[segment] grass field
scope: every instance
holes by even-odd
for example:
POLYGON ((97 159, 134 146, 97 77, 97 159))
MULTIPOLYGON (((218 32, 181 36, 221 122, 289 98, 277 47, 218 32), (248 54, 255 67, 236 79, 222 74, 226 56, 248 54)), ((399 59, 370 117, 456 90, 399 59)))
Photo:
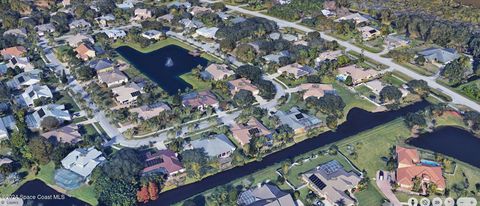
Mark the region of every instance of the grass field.
POLYGON ((60 94, 60 98, 54 103, 57 104, 61 104, 65 105, 66 109, 70 111, 72 113, 80 111, 80 109, 74 101, 72 97, 65 92, 61 92, 60 94))
POLYGON ((438 70, 439 68, 432 65, 427 65, 422 67, 406 62, 393 61, 395 62, 395 63, 400 65, 413 71, 419 74, 427 76, 431 76, 435 74, 438 70))
POLYGON ((93 188, 93 186, 85 185, 83 185, 79 188, 68 192, 68 194, 79 199, 88 203, 92 205, 98 205, 98 201, 96 197, 97 194, 96 193, 93 188))
POLYGON ((192 85, 193 89, 196 90, 200 91, 207 90, 211 88, 211 84, 210 82, 206 82, 201 79, 199 79, 196 77, 190 72, 179 76, 182 79, 189 84, 192 85))
POLYGON ((356 197, 359 203, 359 206, 371 206, 382 205, 384 199, 385 199, 381 193, 379 191, 374 183, 370 182, 365 190, 355 193, 355 197, 356 197))
POLYGON ((345 110, 344 108, 345 114, 351 109, 357 107, 368 111, 372 111, 376 109, 376 105, 364 99, 358 95, 353 94, 348 88, 340 83, 333 83, 334 87, 338 95, 342 98, 346 105, 345 110))

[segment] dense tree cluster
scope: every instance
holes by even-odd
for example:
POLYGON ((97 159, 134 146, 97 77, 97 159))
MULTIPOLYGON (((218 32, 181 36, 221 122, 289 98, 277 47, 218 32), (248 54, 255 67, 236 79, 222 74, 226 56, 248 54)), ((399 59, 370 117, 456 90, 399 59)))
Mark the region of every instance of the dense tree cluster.
POLYGON ((448 80, 449 84, 454 85, 461 83, 467 79, 472 73, 473 75, 473 70, 468 57, 463 56, 458 59, 454 60, 450 62, 446 65, 445 66, 441 72, 441 76, 448 80))
POLYGON ((257 17, 253 17, 246 20, 246 21, 231 25, 227 25, 223 27, 220 27, 215 36, 220 39, 230 39, 234 41, 238 41, 245 38, 251 38, 260 37, 266 34, 271 33, 277 30, 279 28, 275 22, 262 18, 257 17))

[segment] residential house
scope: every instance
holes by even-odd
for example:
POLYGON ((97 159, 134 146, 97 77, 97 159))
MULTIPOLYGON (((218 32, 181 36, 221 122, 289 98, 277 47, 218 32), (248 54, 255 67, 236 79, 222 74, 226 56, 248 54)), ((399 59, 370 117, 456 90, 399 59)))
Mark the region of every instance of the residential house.
POLYGON ((9 164, 13 162, 14 161, 9 158, 1 158, 0 161, 0 166, 4 165, 5 164, 9 164))
POLYGON ((274 0, 273 2, 276 4, 283 5, 287 5, 291 3, 293 1, 291 0, 274 0))
POLYGON ((150 10, 146 9, 141 9, 139 8, 134 10, 134 20, 145 20, 152 17, 152 12, 150 10))
POLYGON ((377 29, 370 26, 364 26, 356 29, 361 33, 361 35, 363 40, 366 41, 373 39, 379 36, 381 36, 381 32, 377 29))
POLYGON ((143 37, 150 40, 151 39, 158 40, 165 35, 164 34, 164 33, 160 31, 154 30, 149 30, 147 31, 146 31, 141 34, 142 36, 143 37))
POLYGON ((2 116, 1 121, 7 129, 12 130, 17 130, 18 128, 16 126, 16 119, 12 116, 14 115, 8 115, 3 117, 2 116))
POLYGON ((353 195, 353 192, 361 180, 361 177, 356 173, 352 171, 346 172, 341 164, 336 160, 332 160, 332 161, 325 163, 310 171, 302 174, 302 178, 313 191, 324 199, 323 201, 329 205, 338 205, 338 202, 343 202, 345 206, 355 206, 357 201, 353 195))
POLYGON ((96 52, 90 45, 83 43, 81 43, 75 50, 76 54, 77 52, 77 57, 85 61, 90 60, 88 59, 93 58, 96 56, 96 52))
POLYGON ((341 50, 336 50, 334 51, 328 51, 320 53, 318 57, 315 59, 316 65, 319 65, 321 62, 335 60, 339 57, 343 55, 343 51, 341 50))
POLYGON ((210 9, 210 8, 198 6, 193 6, 190 11, 190 13, 194 16, 198 15, 202 13, 208 12, 212 12, 214 11, 210 9))
POLYGON ((258 206, 262 205, 267 206, 295 206, 297 205, 290 194, 279 189, 277 186, 268 183, 261 186, 256 187, 242 192, 239 196, 237 202, 238 206, 258 206))
POLYGON ((4 123, 2 122, 4 121, 0 121, 0 142, 4 140, 7 140, 9 137, 9 133, 4 123))
POLYGON ((189 107, 194 108, 203 109, 208 106, 213 107, 218 107, 219 102, 218 101, 214 94, 209 91, 202 91, 200 92, 193 92, 182 96, 182 105, 185 107, 189 107))
POLYGON ((275 115, 278 117, 281 123, 290 126, 293 130, 296 135, 305 133, 310 130, 321 126, 322 122, 321 120, 314 116, 299 111, 297 107, 292 107, 289 112, 277 111, 275 115))
POLYGON ((34 66, 32 65, 27 57, 17 57, 15 56, 8 60, 6 66, 10 68, 13 68, 18 67, 24 71, 29 72, 27 71, 32 71, 34 68, 34 66))
POLYGON ((299 40, 298 36, 290 34, 286 33, 288 34, 282 34, 282 39, 286 40, 290 42, 294 42, 298 40, 299 40))
POLYGON ((216 27, 203 27, 201 28, 196 30, 196 34, 206 38, 215 39, 215 35, 218 30, 218 28, 216 27))
POLYGON ((89 62, 89 67, 93 69, 98 73, 113 71, 114 70, 114 66, 113 61, 110 60, 105 58, 101 58, 103 59, 96 59, 89 62))
POLYGON ((36 30, 38 35, 41 37, 45 35, 46 34, 52 33, 55 32, 55 28, 53 24, 51 23, 46 23, 48 24, 44 24, 35 26, 35 30, 36 30))
POLYGON ((151 175, 164 175, 169 176, 167 180, 171 180, 173 178, 186 175, 180 175, 186 171, 179 159, 176 153, 170 150, 166 149, 167 150, 160 150, 155 152, 147 151, 144 157, 144 162, 145 166, 142 171, 142 175, 146 176, 151 175))
POLYGON ((112 14, 108 14, 95 18, 96 23, 102 27, 106 27, 111 26, 111 22, 112 24, 115 20, 116 19, 114 15, 112 14))
POLYGON ((70 23, 69 24, 69 28, 73 30, 73 29, 82 28, 90 28, 91 26, 91 24, 85 20, 84 19, 80 19, 78 20, 74 20, 70 23))
POLYGON ((393 34, 389 34, 385 39, 384 42, 387 46, 387 49, 390 50, 397 48, 408 46, 410 44, 410 40, 407 37, 393 34))
POLYGON ((38 107, 37 107, 35 112, 26 116, 26 121, 29 128, 34 129, 39 129, 41 126, 41 122, 47 117, 53 117, 55 118, 61 123, 65 121, 71 121, 71 116, 68 111, 69 110, 66 110, 64 105, 53 104, 50 104, 38 107))
POLYGON ((282 67, 277 70, 277 73, 286 75, 288 77, 292 76, 296 79, 313 74, 315 71, 314 69, 308 66, 303 66, 297 63, 293 63, 282 67))
POLYGON ((451 48, 446 49, 442 48, 430 48, 422 51, 417 54, 424 56, 427 61, 429 61, 433 63, 437 62, 438 63, 446 64, 460 57, 460 56, 456 51, 455 49, 449 49, 451 48))
POLYGON ((138 114, 138 118, 143 120, 147 120, 157 116, 162 112, 164 111, 171 110, 171 109, 167 104, 160 102, 157 103, 149 105, 145 105, 138 107, 130 109, 131 114, 132 113, 136 113, 138 114))
POLYGON ((245 78, 239 78, 241 79, 232 80, 228 82, 228 85, 232 94, 234 95, 235 94, 241 90, 246 90, 251 92, 255 95, 257 95, 259 94, 259 90, 256 86, 251 83, 251 81, 245 78))
POLYGON ((134 8, 134 5, 132 1, 127 1, 129 0, 125 1, 119 4, 116 4, 117 7, 121 9, 124 9, 125 10, 134 8))
POLYGON ((206 67, 205 71, 202 72, 202 77, 205 79, 211 79, 217 81, 225 79, 235 74, 232 70, 229 70, 227 65, 223 64, 219 64, 213 63, 206 67))
POLYGON ((71 171, 81 176, 85 179, 88 179, 94 169, 100 164, 106 160, 102 155, 102 153, 94 148, 96 147, 91 147, 86 149, 84 148, 78 148, 73 151, 66 156, 61 162, 62 166, 66 169, 71 171))
POLYGON ((31 107, 35 106, 34 102, 38 99, 43 98, 53 98, 53 95, 50 89, 45 85, 34 84, 27 87, 25 91, 20 95, 21 104, 31 107))
POLYGON ((216 134, 218 135, 213 135, 206 138, 199 139, 191 141, 190 143, 185 146, 185 150, 192 149, 203 149, 207 155, 211 158, 215 158, 224 159, 229 158, 231 154, 235 151, 236 147, 234 145, 228 138, 228 137, 223 134, 216 134))
POLYGON ((100 83, 105 84, 109 87, 117 86, 128 82, 128 78, 123 72, 116 70, 113 71, 101 72, 97 74, 97 76, 99 80, 100 83))
POLYGON ((379 72, 375 70, 371 69, 364 69, 355 65, 352 65, 343 67, 337 69, 339 75, 337 75, 337 79, 342 80, 340 81, 345 81, 348 76, 351 76, 353 83, 354 84, 358 84, 369 79, 377 77, 379 74, 379 72))
POLYGON ((371 89, 374 94, 379 95, 380 91, 385 87, 384 83, 379 80, 371 80, 373 81, 366 82, 365 85, 366 86, 371 89))
POLYGON ((13 57, 20 57, 24 56, 24 55, 27 51, 25 47, 21 46, 13 46, 15 47, 11 47, 3 49, 0 52, 4 59, 11 59, 13 57))
POLYGON ((171 23, 171 21, 174 19, 174 15, 173 15, 169 13, 164 15, 163 15, 157 18, 157 21, 161 21, 171 23))
POLYGON ((322 97, 326 94, 336 94, 336 92, 332 85, 330 84, 325 84, 309 83, 305 83, 298 86, 297 89, 304 92, 303 97, 304 100, 308 98, 309 97, 314 97, 318 98, 322 97))
POLYGON ((68 44, 70 46, 75 48, 81 43, 93 44, 94 42, 93 38, 90 36, 89 36, 82 34, 79 33, 72 36, 68 36, 65 40, 68 44))
POLYGON ((263 56, 262 58, 268 63, 271 62, 278 63, 280 62, 280 58, 285 57, 290 57, 290 53, 287 51, 282 51, 277 53, 276 53, 263 56))
POLYGON ((64 143, 75 144, 81 141, 82 141, 82 136, 79 132, 78 130, 78 126, 74 124, 69 124, 69 125, 47 132, 41 134, 41 136, 55 143, 64 143))
POLYGON ((133 82, 129 84, 118 87, 112 89, 113 94, 115 95, 115 99, 121 104, 127 104, 134 103, 141 94, 142 93, 144 93, 142 88, 137 84, 133 82))
POLYGON ((238 124, 236 123, 231 126, 230 130, 233 136, 238 143, 242 146, 249 143, 250 139, 261 136, 270 136, 271 134, 270 130, 269 130, 259 121, 254 117, 253 117, 246 123, 242 124, 238 124))
POLYGON ((190 2, 187 1, 183 2, 175 1, 173 2, 172 2, 168 4, 167 5, 168 8, 174 7, 178 8, 182 7, 188 9, 192 6, 190 2))
POLYGON ((12 35, 12 36, 25 38, 27 37, 27 33, 25 28, 16 28, 14 29, 10 29, 6 31, 3 33, 3 37, 7 36, 8 35, 12 35))
POLYGON ((336 7, 336 3, 337 2, 328 0, 323 3, 323 7, 322 14, 327 17, 335 16, 336 15, 337 5, 336 7))
POLYGON ((4 75, 6 74, 8 70, 8 66, 3 62, 0 62, 0 75, 4 75))
POLYGON ((66 7, 71 5, 71 0, 62 0, 61 5, 62 3, 63 7, 66 7))
POLYGON ((125 37, 126 36, 126 32, 122 30, 116 29, 112 29, 110 30, 105 30, 104 33, 110 38, 115 40, 121 38, 125 37))
POLYGON ((21 73, 15 76, 11 79, 6 82, 7 86, 14 89, 19 89, 23 86, 29 86, 40 82, 41 80, 41 76, 42 70, 36 69, 34 69, 34 70, 21 73))
POLYGON ((353 20, 357 25, 360 24, 364 23, 368 23, 370 21, 367 18, 362 15, 358 13, 354 13, 352 14, 338 18, 338 19, 334 21, 337 22, 349 20, 353 20))
POLYGON ((179 23, 183 25, 185 29, 195 29, 203 27, 203 23, 197 20, 191 20, 187 18, 186 18, 179 20, 179 23))
POLYGON ((399 146, 396 146, 396 156, 397 162, 396 181, 400 188, 406 190, 412 190, 414 185, 414 179, 419 178, 422 186, 421 189, 421 194, 427 194, 426 188, 431 184, 436 185, 437 190, 441 192, 445 190, 446 186, 445 177, 444 179, 441 166, 434 166, 430 164, 425 164, 421 162, 420 156, 417 150, 403 147, 399 146))

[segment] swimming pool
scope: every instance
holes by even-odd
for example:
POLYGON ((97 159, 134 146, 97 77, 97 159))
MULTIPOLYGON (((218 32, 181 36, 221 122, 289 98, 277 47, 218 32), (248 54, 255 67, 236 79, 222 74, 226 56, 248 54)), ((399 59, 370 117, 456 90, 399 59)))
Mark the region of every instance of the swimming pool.
POLYGON ((421 164, 428 166, 437 167, 437 166, 441 166, 440 163, 439 163, 435 161, 423 159, 420 160, 421 164))

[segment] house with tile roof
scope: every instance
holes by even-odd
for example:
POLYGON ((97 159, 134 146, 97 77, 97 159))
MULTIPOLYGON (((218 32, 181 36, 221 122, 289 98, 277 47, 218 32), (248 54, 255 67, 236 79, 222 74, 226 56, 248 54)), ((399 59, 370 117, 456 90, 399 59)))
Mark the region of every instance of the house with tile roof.
POLYGON ((44 85, 36 84, 32 85, 31 85, 25 89, 25 91, 21 94, 19 99, 21 103, 21 104, 30 107, 36 106, 34 104, 35 100, 42 98, 49 99, 53 98, 53 95, 51 91, 48 86, 44 85))
POLYGON ((285 75, 288 77, 288 76, 292 76, 296 79, 313 74, 315 71, 314 69, 308 66, 304 66, 297 63, 293 63, 282 67, 277 70, 277 73, 285 75))
POLYGON ((193 92, 182 96, 182 105, 185 107, 189 107, 194 108, 203 109, 208 106, 213 107, 218 107, 219 103, 217 99, 214 94, 209 91, 202 91, 200 92, 193 92))
POLYGON ((259 94, 259 90, 256 86, 251 83, 251 81, 245 78, 240 78, 238 79, 229 81, 228 84, 229 87, 231 92, 233 95, 237 93, 241 90, 246 90, 251 92, 255 95, 257 95, 259 94))
POLYGON ((336 94, 336 91, 331 84, 327 84, 309 83, 305 83, 300 85, 296 88, 298 89, 296 90, 303 91, 303 98, 304 100, 308 98, 309 97, 314 97, 318 98, 322 97, 326 94, 336 94))
POLYGON ((138 8, 134 10, 134 18, 132 19, 137 20, 144 20, 152 17, 152 13, 151 11, 147 9, 142 9, 138 8))
POLYGON ((233 124, 230 128, 230 132, 232 133, 234 139, 242 146, 247 145, 250 141, 250 139, 261 136, 269 136, 273 133, 269 130, 259 121, 254 117, 251 117, 248 122, 239 124, 237 123, 233 124))
POLYGON ((202 73, 202 77, 205 79, 211 79, 217 81, 225 79, 235 74, 232 70, 229 70, 227 65, 223 64, 219 64, 213 63, 215 64, 210 64, 202 73))
POLYGON ((146 176, 151 175, 166 175, 169 177, 173 177, 185 172, 185 169, 177 156, 177 154, 170 150, 167 149, 163 150, 159 150, 154 152, 150 151, 146 152, 144 156, 144 162, 145 166, 142 171, 142 175, 146 176))
POLYGON ((128 78, 123 72, 116 70, 113 71, 101 72, 97 74, 98 79, 101 84, 106 84, 108 88, 109 87, 117 86, 128 82, 128 78))
POLYGON ((277 186, 268 183, 261 186, 255 187, 248 190, 242 192, 239 196, 236 203, 240 206, 258 206, 262 205, 267 206, 295 206, 297 205, 290 194, 279 189, 277 186))
POLYGON ((416 179, 420 180, 421 187, 420 189, 421 194, 427 194, 427 189, 430 184, 435 184, 439 192, 443 192, 445 190, 446 186, 445 178, 443 177, 442 166, 433 166, 429 164, 424 164, 420 158, 420 156, 417 150, 399 146, 396 146, 396 156, 397 162, 396 181, 400 188, 407 190, 412 190, 414 186, 416 179))
POLYGON ((338 79, 342 81, 346 80, 347 77, 350 76, 352 77, 353 84, 358 84, 373 78, 377 77, 379 74, 379 72, 375 70, 371 69, 366 69, 359 67, 356 65, 351 65, 343 67, 337 69, 338 73, 337 78, 338 79))
POLYGON ((82 137, 78 130, 78 126, 74 124, 69 124, 69 125, 58 128, 41 134, 41 136, 47 139, 56 143, 64 143, 75 144, 81 141, 82 141, 82 137))
POLYGON ((377 29, 370 26, 364 26, 356 29, 361 33, 361 35, 363 40, 366 41, 370 40, 379 36, 381 36, 381 32, 377 29))
POLYGON ((130 109, 130 112, 133 113, 137 113, 139 118, 143 120, 147 120, 159 115, 160 113, 164 111, 171 110, 170 106, 162 102, 160 102, 153 104, 149 105, 145 105, 138 107, 130 109))
POLYGON ((24 55, 27 51, 25 47, 21 46, 15 46, 13 47, 5 48, 0 51, 0 52, 4 59, 11 59, 13 57, 20 57, 24 56, 24 55))
POLYGON ((75 50, 76 54, 77 52, 77 57, 85 61, 90 60, 88 59, 92 58, 96 57, 96 51, 90 45, 83 43, 81 43, 75 50))

